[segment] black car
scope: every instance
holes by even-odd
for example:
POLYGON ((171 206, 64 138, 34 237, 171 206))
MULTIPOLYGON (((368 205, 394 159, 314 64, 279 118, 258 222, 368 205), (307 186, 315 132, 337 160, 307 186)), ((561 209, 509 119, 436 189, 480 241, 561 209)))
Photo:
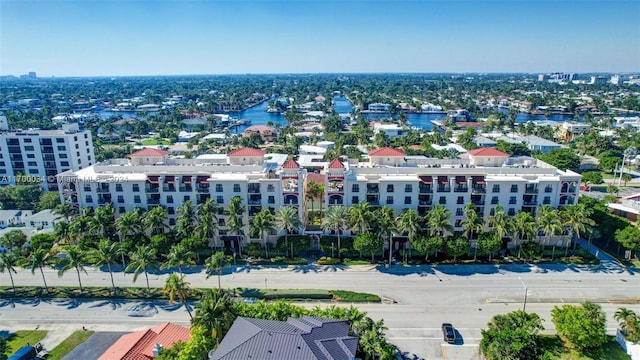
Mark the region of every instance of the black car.
POLYGON ((454 328, 450 323, 443 323, 442 325, 442 329, 444 340, 445 341, 449 343, 455 343, 456 341, 456 336, 454 328))

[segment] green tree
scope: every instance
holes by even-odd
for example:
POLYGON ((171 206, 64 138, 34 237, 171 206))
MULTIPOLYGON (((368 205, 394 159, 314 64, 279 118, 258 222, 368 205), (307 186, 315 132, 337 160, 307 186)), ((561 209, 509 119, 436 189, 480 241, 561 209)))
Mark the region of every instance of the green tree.
MULTIPOLYGON (((243 215, 245 211, 245 207, 242 205, 242 198, 238 196, 231 197, 230 203, 228 209, 228 214, 227 225, 230 232, 241 238, 244 236, 244 232, 243 215)), ((240 254, 242 249, 242 242, 241 241, 238 243, 240 254)))
POLYGON ((625 335, 625 339, 633 343, 640 343, 640 316, 633 311, 627 308, 621 308, 616 311, 614 315, 614 319, 619 322, 620 331, 625 335))
POLYGON ((615 240, 621 244, 625 248, 634 252, 640 251, 640 229, 637 228, 629 224, 626 228, 615 230, 615 240))
POLYGON ((80 271, 87 273, 83 265, 85 264, 86 258, 86 253, 80 249, 80 247, 76 245, 65 247, 65 255, 60 261, 60 267, 58 271, 58 276, 60 277, 69 270, 74 269, 76 270, 79 283, 80 291, 83 292, 83 287, 81 282, 80 271))
POLYGON ((168 254, 165 255, 166 261, 161 265, 161 269, 168 269, 173 267, 177 267, 180 275, 182 275, 182 266, 189 265, 194 265, 193 257, 195 256, 194 252, 188 249, 181 243, 180 243, 173 246, 168 254))
POLYGON ((577 170, 580 165, 580 157, 576 154, 574 150, 566 148, 561 148, 552 150, 546 153, 540 153, 533 155, 543 161, 562 170, 577 170))
POLYGON ((398 230, 405 234, 408 236, 408 240, 412 243, 416 237, 422 230, 422 219, 416 211, 412 209, 408 209, 400 215, 397 220, 398 224, 398 230))
POLYGON ((536 234, 536 221, 534 217, 528 212, 520 212, 515 215, 511 221, 511 230, 514 232, 513 237, 518 246, 518 258, 520 258, 522 246, 522 239, 529 239, 533 238, 536 234))
POLYGON ((211 239, 214 239, 214 244, 217 249, 218 247, 218 220, 217 216, 218 208, 217 204, 210 199, 212 198, 208 198, 202 203, 197 205, 197 220, 196 233, 201 237, 207 239, 209 245, 211 243, 211 239))
MULTIPOLYGON (((290 207, 280 207, 276 212, 274 218, 275 222, 275 226, 278 231, 285 231, 285 255, 288 255, 289 251, 288 240, 288 236, 292 231, 300 229, 302 223, 299 216, 296 208, 290 207)), ((292 252, 291 257, 295 256, 292 252)))
POLYGON ((193 235, 195 228, 196 218, 196 212, 190 200, 187 200, 180 205, 177 210, 178 214, 179 214, 176 219, 176 233, 179 240, 186 238, 193 235))
MULTIPOLYGON (((543 206, 539 209, 537 222, 538 224, 538 228, 544 232, 546 239, 547 246, 551 240, 551 236, 560 234, 562 231, 562 223, 557 209, 555 209, 549 206, 543 206)), ((553 247, 553 253, 555 253, 555 241, 553 247)), ((552 258, 554 256, 552 253, 552 258)))
POLYGON ((131 255, 131 260, 129 264, 125 269, 125 272, 134 272, 133 282, 135 283, 140 273, 144 273, 146 279, 147 289, 148 292, 150 288, 147 269, 153 262, 156 258, 156 250, 148 246, 138 246, 135 251, 131 255))
POLYGON ((166 226, 164 222, 167 216, 167 211, 163 207, 159 206, 154 206, 150 211, 146 212, 142 218, 142 224, 145 228, 149 230, 149 236, 157 235, 160 231, 161 233, 166 226))
POLYGON ((16 230, 11 230, 4 234, 0 239, 0 244, 9 249, 13 249, 14 248, 18 249, 22 247, 27 241, 27 237, 21 230, 15 229, 16 230))
POLYGON ((195 306, 195 314, 191 322, 192 326, 203 328, 218 344, 231 326, 236 317, 236 307, 228 292, 217 289, 209 289, 204 292, 200 300, 195 306))
POLYGON ((487 329, 481 330, 482 338, 480 342, 480 349, 485 356, 493 360, 539 360, 541 355, 538 335, 539 331, 544 329, 541 318, 536 313, 528 313, 520 310, 506 314, 494 316, 488 324, 487 329))
POLYGON ((99 267, 106 265, 109 272, 113 290, 115 294, 116 290, 111 265, 116 263, 118 257, 121 253, 121 249, 120 244, 111 241, 107 239, 101 239, 98 244, 96 248, 88 251, 87 255, 91 260, 94 266, 99 267))
POLYGON ((7 344, 7 341, 3 338, 5 337, 0 337, 0 360, 7 360, 8 358, 6 354, 8 352, 9 348, 7 344))
POLYGON ((370 233, 360 233, 355 237, 354 241, 353 246, 355 250, 361 253, 371 253, 371 262, 374 263, 374 257, 376 252, 380 251, 383 245, 383 241, 381 238, 370 233))
POLYGON ((115 233, 115 211, 113 205, 110 203, 99 207, 94 211, 93 217, 89 220, 89 229, 91 233, 97 236, 105 238, 106 237, 112 237, 115 233))
POLYGON ((442 238, 438 236, 425 236, 416 238, 412 244, 412 247, 421 253, 425 255, 425 261, 428 261, 429 254, 434 254, 438 251, 442 249, 444 242, 442 238))
POLYGON ((164 293, 169 295, 169 304, 173 303, 176 297, 179 299, 180 303, 184 306, 188 313, 191 319, 193 319, 190 308, 186 302, 189 294, 189 290, 190 284, 184 280, 184 275, 177 276, 174 272, 167 277, 163 291, 164 293))
POLYGON ((602 345, 606 342, 606 319, 604 313, 599 305, 587 301, 579 305, 563 305, 562 307, 554 306, 551 312, 552 320, 559 335, 566 339, 581 352, 596 353, 600 353, 602 349, 602 345))
POLYGON ((453 233, 454 228, 450 221, 451 213, 447 208, 440 204, 436 204, 427 214, 426 218, 427 226, 430 235, 437 235, 443 237, 445 232, 453 233))
POLYGON ((353 230, 357 230, 359 233, 365 232, 371 227, 372 219, 371 220, 372 208, 368 202, 362 201, 361 202, 348 208, 348 218, 353 230))
POLYGON ((621 180, 624 181, 624 186, 627 186, 627 182, 632 180, 633 179, 632 175, 628 173, 625 173, 621 175, 621 180))
POLYGON ((215 253, 205 261, 205 266, 207 273, 207 278, 209 278, 214 271, 217 275, 218 279, 218 288, 221 289, 221 277, 222 271, 225 266, 229 266, 231 263, 231 259, 221 251, 218 251, 215 253))
POLYGON ((492 255, 498 251, 499 251, 502 245, 502 241, 498 235, 493 233, 487 233, 480 236, 477 243, 478 251, 483 255, 488 255, 490 262, 492 259, 492 255))
POLYGON ((581 181, 587 186, 590 184, 603 184, 604 182, 603 176, 601 172, 597 171, 588 171, 590 172, 586 172, 582 173, 582 176, 581 181))
POLYGON ((266 258, 269 258, 268 247, 268 243, 266 235, 270 232, 274 230, 274 216, 268 208, 263 208, 259 213, 255 215, 251 221, 250 232, 251 235, 260 237, 263 241, 266 258))
POLYGON ((4 272, 7 271, 9 275, 12 286, 14 297, 16 293, 15 282, 14 284, 13 274, 17 273, 15 269, 19 261, 19 257, 17 251, 10 251, 8 252, 0 253, 0 272, 4 272))
POLYGON ((454 237, 456 238, 448 239, 445 243, 445 251, 449 256, 453 256, 454 263, 457 261, 457 257, 463 255, 468 252, 469 247, 469 243, 467 239, 460 237, 454 237))
POLYGON ((543 250, 541 245, 534 241, 524 241, 520 246, 520 252, 525 261, 527 260, 531 260, 542 255, 543 254, 543 250))
MULTIPOLYGON (((306 195, 311 201, 311 212, 309 218, 313 224, 313 217, 315 213, 314 209, 314 205, 316 200, 321 200, 324 194, 324 184, 319 184, 312 180, 307 183, 307 188, 306 195)), ((322 209, 322 204, 320 204, 320 209, 322 209)))
POLYGON ((325 216, 322 220, 322 226, 325 231, 329 231, 333 230, 336 234, 338 243, 338 257, 341 258, 341 232, 346 231, 349 225, 349 210, 342 206, 333 206, 328 209, 325 216))
MULTIPOLYGON (((126 212, 119 217, 115 222, 118 234, 120 235, 120 243, 122 247, 126 242, 126 237, 130 235, 135 237, 141 232, 144 221, 139 209, 134 210, 136 211, 130 212, 126 212)), ((124 250, 122 253, 122 266, 126 267, 124 254, 124 250)))
POLYGON ((45 289, 46 292, 49 293, 49 291, 45 276, 44 277, 43 267, 49 264, 49 251, 45 248, 37 248, 33 249, 26 260, 26 265, 30 270, 32 274, 35 274, 35 270, 39 269, 41 274, 45 289))

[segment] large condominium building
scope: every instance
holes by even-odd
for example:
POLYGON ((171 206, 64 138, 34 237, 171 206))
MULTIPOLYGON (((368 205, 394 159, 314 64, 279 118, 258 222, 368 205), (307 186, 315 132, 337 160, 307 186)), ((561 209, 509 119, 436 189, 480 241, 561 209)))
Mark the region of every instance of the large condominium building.
POLYGON ((168 151, 147 148, 131 154, 130 158, 105 161, 78 171, 68 171, 57 176, 61 184, 60 192, 62 201, 82 208, 89 207, 95 208, 103 204, 112 203, 118 215, 139 208, 149 210, 156 206, 162 206, 168 213, 167 225, 174 226, 177 215, 177 208, 188 199, 195 205, 203 203, 209 198, 219 206, 219 233, 226 246, 232 246, 237 239, 226 224, 228 216, 222 211, 228 208, 234 196, 242 197, 242 205, 247 208, 243 215, 244 234, 249 235, 249 219, 266 207, 274 210, 287 205, 298 209, 300 217, 304 218, 302 203, 304 172, 294 160, 288 160, 286 155, 272 157, 279 160, 265 160, 265 151, 247 148, 233 151, 225 155, 214 155, 191 159, 177 159, 168 157, 168 151))
POLYGON ((95 159, 91 134, 88 130, 80 131, 77 124, 63 124, 62 130, 31 130, 9 131, 5 129, 0 132, 0 185, 13 185, 17 182, 40 183, 46 191, 58 191, 58 185, 56 181, 56 174, 70 170, 73 171, 85 168, 95 163, 95 159), (18 175, 23 175, 23 179, 19 179, 18 175))
MULTIPOLYGON (((137 207, 148 209, 160 205, 166 208, 169 214, 168 225, 174 224, 177 209, 185 199, 199 204, 209 197, 223 208, 227 208, 233 196, 240 196, 247 207, 244 224, 249 224, 249 218, 265 207, 276 209, 283 206, 293 206, 297 208, 302 219, 306 219, 305 188, 308 180, 323 183, 325 191, 323 205, 325 209, 334 206, 349 206, 365 201, 375 207, 388 206, 400 214, 407 209, 413 209, 424 215, 436 204, 441 204, 451 211, 451 220, 456 232, 461 232, 465 204, 475 204, 475 211, 486 220, 500 205, 511 217, 522 210, 535 215, 538 208, 544 204, 554 207, 576 204, 578 196, 580 175, 571 171, 562 171, 548 164, 529 157, 511 157, 507 154, 491 148, 471 150, 460 159, 437 159, 420 156, 408 156, 399 149, 385 148, 369 151, 369 162, 363 162, 353 159, 316 164, 316 173, 309 173, 296 162, 284 156, 269 155, 266 161, 264 151, 246 148, 234 151, 226 155, 213 155, 196 159, 170 159, 165 151, 146 149, 130 155, 130 159, 111 160, 77 171, 69 171, 59 175, 59 180, 66 185, 59 190, 63 201, 81 207, 96 207, 111 201, 119 214, 137 207)), ((233 242, 233 237, 225 223, 226 216, 220 211, 219 222, 222 238, 233 242)))

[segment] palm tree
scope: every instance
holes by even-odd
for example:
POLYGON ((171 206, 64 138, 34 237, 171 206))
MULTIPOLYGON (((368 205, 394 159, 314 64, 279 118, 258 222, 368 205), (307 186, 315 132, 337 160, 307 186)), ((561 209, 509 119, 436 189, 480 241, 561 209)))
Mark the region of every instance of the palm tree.
POLYGON ((407 234, 409 240, 412 244, 417 235, 422 231, 422 222, 423 220, 420 216, 414 209, 409 209, 404 212, 398 218, 398 230, 402 232, 407 234))
POLYGON ((149 235, 152 236, 158 234, 158 229, 162 229, 166 226, 164 222, 167 215, 167 211, 163 207, 159 206, 155 206, 149 211, 145 213, 143 217, 142 222, 145 228, 149 229, 149 235))
MULTIPOLYGON (((589 231, 592 226, 595 226, 595 222, 590 217, 593 212, 592 208, 586 208, 584 204, 571 205, 563 207, 561 213, 564 224, 569 230, 570 241, 573 241, 573 234, 580 240, 581 235, 589 231)), ((574 249, 577 242, 577 240, 574 244, 574 249)))
POLYGON ((182 265, 191 265, 195 264, 193 257, 195 256, 194 252, 188 250, 183 244, 180 243, 173 246, 172 247, 167 255, 165 255, 166 261, 161 265, 161 269, 166 269, 178 266, 179 274, 182 275, 182 265))
MULTIPOLYGON (((544 233, 547 240, 547 244, 549 243, 552 235, 556 235, 562 232, 562 224, 558 215, 558 211, 549 206, 542 206, 539 211, 537 221, 539 230, 540 228, 544 233)), ((553 259, 555 251, 555 242, 553 246, 552 259, 553 259)))
POLYGON ((637 341, 640 337, 640 333, 636 333, 640 330, 640 317, 633 311, 627 308, 619 308, 614 315, 614 319, 619 322, 620 329, 627 339, 629 341, 637 341))
POLYGON ((95 235, 102 237, 109 237, 114 234, 115 216, 115 211, 113 206, 110 202, 108 204, 97 208, 94 212, 93 216, 90 221, 89 225, 91 232, 95 235))
POLYGON ((59 239, 60 243, 70 243, 73 238, 73 234, 72 233, 70 224, 64 221, 60 221, 54 225, 54 229, 53 233, 55 237, 59 239))
POLYGON ((10 278, 14 295, 16 294, 16 290, 12 273, 17 273, 15 268, 18 264, 18 256, 17 251, 12 251, 8 252, 0 253, 0 272, 5 272, 5 269, 9 274, 10 278))
MULTIPOLYGON (((473 235, 480 232, 484 229, 484 219, 478 216, 475 210, 475 205, 470 202, 465 205, 464 213, 465 217, 461 222, 463 226, 463 230, 467 233, 467 238, 470 243, 474 236, 473 235)), ((477 258, 477 253, 478 247, 476 242, 474 253, 474 262, 477 258)))
POLYGON ((74 243, 78 243, 79 239, 85 235, 90 231, 91 223, 94 215, 90 214, 83 209, 83 213, 81 215, 74 218, 69 225, 69 230, 68 228, 70 239, 75 239, 74 243))
POLYGON ((251 235, 260 237, 263 240, 266 258, 269 258, 267 242, 266 236, 269 232, 274 230, 274 217, 268 208, 263 208, 259 213, 255 215, 251 221, 250 232, 251 235))
POLYGON ((66 255, 60 262, 61 267, 58 272, 58 276, 60 277, 67 271, 71 269, 75 269, 77 273, 79 283, 80 291, 83 291, 80 274, 81 271, 87 273, 83 266, 86 260, 86 253, 80 249, 77 245, 65 247, 66 255))
MULTIPOLYGON (((321 198, 324 194, 324 185, 315 182, 311 179, 307 184, 307 189, 306 194, 311 200, 311 214, 314 214, 314 204, 316 200, 321 198)), ((308 217, 314 222, 313 221, 313 216, 308 217)), ((322 209, 322 206, 319 208, 322 209)))
POLYGON ((147 268, 151 265, 156 258, 156 249, 154 249, 149 246, 138 246, 135 251, 131 255, 131 260, 128 266, 126 267, 125 272, 134 272, 133 282, 135 283, 140 273, 144 272, 146 280, 147 286, 147 290, 150 290, 147 268))
MULTIPOLYGON (((322 228, 326 231, 334 230, 337 236, 338 246, 338 258, 341 258, 341 232, 346 230, 349 225, 349 210, 342 206, 333 206, 328 209, 322 221, 322 228)), ((366 209, 366 207, 361 207, 362 202, 357 206, 351 209, 359 209, 352 211, 355 213, 360 210, 366 209)), ((360 220, 368 217, 366 213, 358 213, 357 216, 360 216, 360 220)), ((361 224, 362 227, 367 225, 361 224)))
POLYGON ((32 274, 35 274, 35 270, 39 268, 45 288, 45 292, 49 293, 49 291, 45 276, 44 277, 43 267, 47 265, 49 261, 49 250, 42 248, 38 248, 33 250, 32 250, 29 256, 26 261, 26 263, 32 274))
MULTIPOLYGON (((288 234, 294 230, 298 230, 301 226, 301 221, 296 208, 290 207, 282 207, 277 210, 275 214, 275 225, 278 231, 285 231, 285 256, 289 255, 288 254, 288 234)), ((294 254, 292 252, 291 256, 292 258, 294 254)))
MULTIPOLYGON (((121 244, 125 243, 126 237, 128 235, 135 236, 141 232, 142 228, 142 217, 139 207, 135 211, 131 212, 127 212, 121 215, 115 222, 117 229, 117 231, 120 236, 120 242, 121 244)), ((124 253, 123 251, 122 256, 122 264, 123 268, 126 267, 124 253)))
POLYGON ((510 220, 508 216, 504 210, 500 205, 497 205, 494 210, 494 214, 489 217, 488 222, 489 220, 489 225, 492 231, 496 233, 501 240, 505 233, 509 233, 511 228, 511 224, 510 220))
POLYGON ((513 237, 518 245, 518 258, 520 258, 521 250, 520 244, 522 239, 531 239, 536 233, 536 221, 534 217, 528 212, 519 212, 512 220, 512 231, 514 232, 513 237))
POLYGON ((76 208, 69 204, 59 204, 53 209, 52 213, 57 215, 61 215, 66 220, 64 221, 68 223, 71 216, 76 213, 76 208))
POLYGON ((186 302, 189 292, 190 283, 186 282, 184 279, 184 275, 177 276, 174 272, 167 277, 163 291, 164 293, 169 295, 169 304, 173 303, 176 297, 177 297, 182 305, 184 305, 191 319, 193 319, 190 309, 186 302))
POLYGON ((110 275, 112 287, 115 294, 116 290, 111 265, 116 263, 118 257, 121 253, 121 247, 119 243, 113 242, 107 239, 101 239, 98 243, 96 248, 88 251, 88 256, 92 259, 94 266, 99 267, 106 265, 110 275))
POLYGON ((207 278, 211 277, 211 273, 215 271, 218 276, 218 288, 221 289, 221 277, 222 269, 226 266, 230 266, 230 261, 229 257, 219 250, 205 261, 205 267, 207 271, 207 278))
POLYGON ((372 209, 371 205, 368 202, 362 201, 361 202, 348 208, 348 215, 349 221, 352 225, 352 229, 356 230, 360 233, 366 232, 371 226, 372 221, 371 217, 372 209))
POLYGON ((176 220, 176 230, 178 239, 184 239, 189 237, 193 235, 195 226, 196 217, 196 213, 194 209, 190 200, 187 200, 180 205, 177 210, 178 214, 179 214, 176 220))
POLYGON ((438 235, 442 237, 445 232, 453 232, 454 228, 450 221, 451 211, 447 209, 447 208, 440 204, 436 204, 428 213, 426 217, 427 223, 427 227, 431 236, 438 235))
MULTIPOLYGON (((235 233, 238 237, 243 238, 244 232, 243 215, 245 211, 245 206, 242 205, 242 198, 238 196, 231 197, 230 203, 228 209, 228 218, 227 225, 229 229, 232 233, 235 233)), ((239 241, 238 246, 241 255, 242 246, 241 241, 239 241)))
POLYGON ((196 227, 196 231, 200 236, 209 240, 208 243, 211 244, 211 239, 214 239, 216 249, 218 246, 218 241, 217 237, 218 231, 218 222, 217 213, 218 207, 216 203, 211 200, 211 198, 207 198, 205 201, 197 206, 197 218, 198 224, 196 227))
POLYGON ((376 226, 378 234, 382 239, 383 235, 388 237, 389 254, 389 266, 391 265, 391 261, 393 253, 393 233, 397 231, 397 223, 394 217, 394 210, 387 206, 384 206, 378 210, 374 213, 376 220, 376 226))
POLYGON ((235 313, 233 312, 234 304, 228 292, 217 289, 206 290, 201 299, 195 307, 195 315, 191 321, 192 327, 204 327, 218 343, 222 337, 231 326, 236 317, 235 313))

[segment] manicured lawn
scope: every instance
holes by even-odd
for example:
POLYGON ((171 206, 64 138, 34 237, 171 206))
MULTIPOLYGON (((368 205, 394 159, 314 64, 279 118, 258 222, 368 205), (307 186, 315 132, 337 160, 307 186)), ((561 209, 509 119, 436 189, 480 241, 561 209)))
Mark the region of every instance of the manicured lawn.
POLYGON ((50 351, 47 356, 44 357, 44 359, 49 360, 59 360, 80 344, 87 340, 94 332, 92 331, 84 331, 80 330, 75 332, 66 339, 60 344, 50 351))
POLYGON ((146 139, 139 142, 143 145, 171 145, 171 143, 169 140, 163 139, 162 139, 159 144, 158 140, 154 139, 146 139))
POLYGON ((7 341, 9 351, 7 353, 9 356, 22 347, 28 344, 30 345, 34 345, 40 342, 46 335, 48 331, 42 330, 20 330, 10 335, 7 341))
POLYGON ((345 302, 380 302, 380 298, 378 295, 363 293, 359 293, 350 291, 336 290, 332 290, 329 292, 333 295, 334 299, 345 302))
POLYGON ((542 347, 548 356, 543 358, 551 360, 632 360, 622 349, 616 341, 614 336, 608 336, 608 341, 604 344, 601 355, 596 355, 594 357, 582 354, 575 350, 567 348, 559 336, 541 335, 542 343, 541 347, 542 347))
POLYGON ((309 289, 262 289, 240 288, 233 289, 237 296, 254 298, 268 300, 282 299, 291 300, 328 300, 350 302, 380 302, 380 298, 376 295, 365 293, 337 290, 309 289))
POLYGON ((359 259, 354 260, 348 259, 344 259, 343 263, 347 266, 358 265, 371 265, 371 262, 367 260, 357 260, 359 259))

